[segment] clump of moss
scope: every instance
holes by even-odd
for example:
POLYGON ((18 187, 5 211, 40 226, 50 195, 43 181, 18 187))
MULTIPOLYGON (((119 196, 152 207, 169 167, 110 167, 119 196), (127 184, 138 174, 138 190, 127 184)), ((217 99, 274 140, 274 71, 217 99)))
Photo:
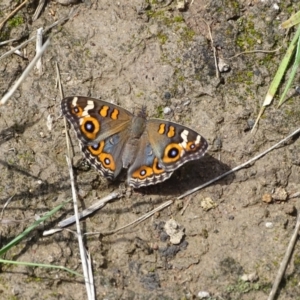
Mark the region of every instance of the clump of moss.
POLYGON ((9 28, 11 29, 23 24, 24 22, 23 17, 21 16, 16 15, 16 16, 11 19, 10 18, 7 22, 9 28))
POLYGON ((162 45, 165 44, 168 39, 167 35, 162 33, 159 33, 157 36, 157 37, 162 45))
POLYGON ((238 23, 240 28, 240 32, 238 37, 236 40, 236 44, 241 48, 244 50, 249 50, 253 49, 256 44, 263 40, 262 32, 255 29, 255 25, 251 18, 250 18, 246 20, 245 18, 241 18, 238 23))

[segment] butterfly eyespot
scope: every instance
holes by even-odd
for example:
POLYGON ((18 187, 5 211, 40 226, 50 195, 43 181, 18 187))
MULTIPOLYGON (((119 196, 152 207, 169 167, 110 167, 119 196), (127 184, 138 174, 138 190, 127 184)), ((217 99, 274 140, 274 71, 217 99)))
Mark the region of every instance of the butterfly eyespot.
POLYGON ((142 180, 143 179, 147 177, 149 177, 153 176, 153 169, 150 167, 145 166, 141 166, 140 168, 133 172, 132 177, 135 178, 142 180))
POLYGON ((164 154, 162 158, 162 163, 170 163, 175 162, 180 158, 182 151, 183 150, 181 145, 179 144, 174 143, 167 145, 167 146, 164 151, 164 154))
POLYGON ((80 117, 81 116, 83 111, 81 107, 75 106, 71 109, 72 114, 74 114, 80 117))
POLYGON ((104 164, 106 168, 110 169, 111 171, 115 171, 116 166, 113 158, 109 153, 101 153, 98 157, 99 161, 103 163, 101 164, 104 164))
POLYGON ((156 174, 160 174, 164 172, 163 166, 161 164, 158 160, 159 159, 155 158, 153 164, 153 172, 156 174))
POLYGON ((81 130, 86 137, 87 138, 91 140, 94 140, 100 130, 100 123, 97 119, 90 116, 86 116, 82 121, 81 126, 81 130))
POLYGON ((85 130, 91 133, 94 132, 95 128, 95 127, 92 121, 87 121, 85 124, 85 130))
POLYGON ((100 142, 99 144, 94 144, 91 146, 93 149, 94 150, 98 150, 100 146, 100 142))
POLYGON ((93 145, 88 146, 89 151, 94 155, 97 156, 101 154, 103 150, 104 146, 104 141, 100 141, 102 142, 91 144, 93 145))
POLYGON ((141 177, 142 176, 145 176, 146 174, 147 173, 145 169, 142 169, 140 172, 141 177))
POLYGON ((186 148, 184 148, 188 151, 196 151, 198 149, 197 144, 198 143, 195 143, 194 141, 192 142, 187 143, 186 148))
POLYGON ((176 148, 171 148, 168 152, 168 157, 170 158, 174 158, 178 156, 179 152, 180 151, 176 148))
POLYGON ((163 169, 160 163, 158 161, 156 164, 156 169, 161 170, 163 169))

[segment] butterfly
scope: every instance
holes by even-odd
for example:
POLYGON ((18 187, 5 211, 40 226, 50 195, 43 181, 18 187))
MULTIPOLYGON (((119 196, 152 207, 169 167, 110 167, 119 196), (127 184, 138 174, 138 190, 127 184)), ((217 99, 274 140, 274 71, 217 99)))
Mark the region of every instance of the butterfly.
POLYGON ((72 125, 80 142, 81 149, 88 162, 92 165, 105 177, 109 179, 115 179, 120 172, 122 168, 127 168, 127 185, 137 188, 154 184, 164 181, 170 177, 175 170, 185 163, 192 160, 198 159, 204 155, 208 147, 208 143, 200 134, 189 128, 179 124, 159 119, 146 119, 146 107, 141 108, 136 115, 121 107, 101 100, 81 96, 65 97, 61 103, 61 109, 63 114, 72 125))

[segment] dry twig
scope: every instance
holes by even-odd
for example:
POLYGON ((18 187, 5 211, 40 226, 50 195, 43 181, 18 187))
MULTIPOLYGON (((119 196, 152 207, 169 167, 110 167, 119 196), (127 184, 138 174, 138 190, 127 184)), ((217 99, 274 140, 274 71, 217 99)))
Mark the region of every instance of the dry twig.
POLYGON ((297 240, 300 227, 300 214, 298 214, 296 225, 290 241, 288 246, 284 257, 281 263, 275 280, 272 287, 271 291, 269 295, 268 300, 273 300, 278 290, 279 285, 284 274, 291 256, 293 250, 297 240))
POLYGON ((18 11, 29 1, 27 0, 26 0, 23 2, 14 10, 0 23, 0 31, 1 31, 5 23, 18 11))

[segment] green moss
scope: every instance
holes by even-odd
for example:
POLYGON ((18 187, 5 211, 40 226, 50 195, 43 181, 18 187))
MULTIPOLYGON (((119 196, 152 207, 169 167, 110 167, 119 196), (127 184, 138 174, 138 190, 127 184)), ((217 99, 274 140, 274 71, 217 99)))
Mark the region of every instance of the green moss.
POLYGON ((9 28, 13 28, 18 26, 24 23, 23 17, 21 16, 16 15, 16 16, 11 19, 9 19, 7 23, 9 28))
POLYGON ((253 22, 251 17, 246 18, 248 19, 242 18, 240 18, 238 22, 239 27, 240 27, 239 31, 240 31, 239 35, 236 40, 236 44, 241 48, 244 50, 249 50, 253 49, 256 44, 263 40, 263 34, 261 31, 257 31, 255 28, 255 23, 253 22))
POLYGON ((159 106, 157 107, 156 118, 161 118, 162 120, 163 116, 163 110, 162 106, 159 106))
POLYGON ((179 23, 184 22, 184 18, 181 16, 175 16, 173 19, 173 21, 178 23, 181 22, 179 23))
POLYGON ((258 283, 245 282, 241 280, 239 280, 236 284, 230 285, 226 287, 226 291, 230 293, 241 294, 250 293, 248 292, 255 291, 260 291, 258 290, 267 291, 271 286, 271 284, 267 283, 258 283))
POLYGON ((228 83, 232 83, 236 84, 239 83, 243 83, 247 85, 252 85, 253 81, 253 77, 254 75, 252 71, 248 71, 240 70, 239 71, 235 73, 233 77, 228 78, 228 83))
POLYGON ((157 36, 157 37, 162 45, 165 44, 168 39, 167 35, 163 34, 164 33, 159 33, 157 36))
POLYGON ((85 49, 84 54, 85 52, 85 54, 88 58, 92 58, 92 55, 90 50, 89 49, 85 49))
POLYGON ((295 255, 294 260, 294 267, 296 272, 300 274, 300 257, 299 255, 295 255))
POLYGON ((193 30, 187 27, 183 27, 183 32, 181 34, 181 39, 185 42, 190 42, 194 39, 195 33, 193 30))
POLYGON ((158 11, 148 10, 147 9, 146 14, 149 18, 160 18, 164 17, 164 11, 158 11))
POLYGON ((18 154, 17 157, 19 160, 25 160, 23 161, 27 164, 34 162, 34 157, 32 153, 28 151, 29 152, 25 152, 21 154, 18 154))

